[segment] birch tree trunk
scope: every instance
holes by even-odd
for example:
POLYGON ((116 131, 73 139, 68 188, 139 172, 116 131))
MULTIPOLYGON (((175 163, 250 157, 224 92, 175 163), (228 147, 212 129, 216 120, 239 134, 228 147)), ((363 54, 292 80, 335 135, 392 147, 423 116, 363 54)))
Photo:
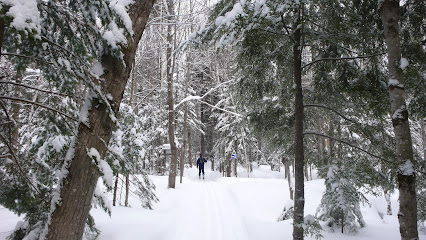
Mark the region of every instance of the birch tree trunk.
MULTIPOLYGON (((95 148, 98 152, 102 160, 105 156, 108 141, 109 142, 114 124, 110 117, 105 104, 96 98, 91 98, 91 106, 97 106, 96 108, 92 108, 88 113, 90 128, 81 122, 78 127, 78 131, 75 142, 74 153, 70 161, 67 175, 60 184, 60 190, 61 204, 55 205, 48 228, 47 237, 48 240, 57 240, 61 239, 74 240, 78 240, 82 239, 83 234, 91 205, 94 190, 96 186, 100 173, 98 167, 92 163, 92 159, 87 155, 87 149, 95 148)), ((146 25, 150 12, 155 0, 136 0, 129 9, 129 13, 132 23, 134 34, 127 37, 127 46, 123 46, 122 50, 124 63, 110 55, 104 55, 100 61, 104 69, 103 81, 101 85, 103 93, 112 95, 110 103, 115 114, 117 115, 119 107, 130 72, 136 49, 146 25)))
POLYGON ((174 107, 173 84, 172 56, 172 46, 173 42, 172 31, 172 26, 171 22, 173 19, 172 15, 174 14, 173 0, 167 0, 168 9, 168 13, 167 38, 167 64, 166 68, 167 72, 168 92, 167 100, 168 104, 168 132, 171 150, 171 159, 169 175, 168 184, 168 188, 175 188, 176 179, 177 171, 177 149, 175 141, 175 114, 174 107))
POLYGON ((399 168, 397 173, 400 209, 398 215, 400 227, 401 240, 407 240, 418 239, 417 220, 417 210, 416 191, 415 187, 416 181, 414 166, 412 144, 405 98, 404 79, 400 67, 401 55, 398 20, 399 22, 399 1, 395 0, 384 0, 379 9, 380 16, 384 27, 384 34, 387 47, 388 57, 388 70, 390 75, 389 86, 389 93, 391 105, 392 123, 396 141, 396 151, 399 168))

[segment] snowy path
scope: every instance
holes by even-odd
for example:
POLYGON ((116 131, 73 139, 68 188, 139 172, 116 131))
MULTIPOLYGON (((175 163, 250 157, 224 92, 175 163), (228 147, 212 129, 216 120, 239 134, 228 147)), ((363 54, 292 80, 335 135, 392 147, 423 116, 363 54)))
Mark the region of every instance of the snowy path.
POLYGON ((136 198, 130 199, 131 209, 122 207, 115 207, 111 219, 99 209, 92 210, 97 225, 102 232, 98 239, 103 240, 136 239, 140 236, 149 240, 243 240, 270 239, 282 239, 282 234, 276 234, 278 229, 279 233, 290 229, 275 221, 278 213, 282 210, 282 200, 285 196, 285 181, 276 179, 263 179, 274 188, 264 188, 265 183, 256 185, 249 179, 221 178, 220 173, 206 171, 206 179, 198 179, 197 169, 188 169, 182 184, 176 182, 176 189, 167 189, 167 177, 152 177, 157 187, 157 194, 160 199, 152 211, 141 209, 136 198), (262 226, 262 233, 259 232, 258 226, 262 226), (276 192, 277 187, 283 189, 276 192), (271 227, 276 230, 268 231, 271 227), (266 202, 265 206, 259 202, 266 202))
POLYGON ((215 182, 199 180, 201 182, 193 184, 190 194, 194 197, 190 198, 181 199, 180 205, 185 212, 181 212, 176 234, 173 239, 180 240, 192 239, 195 236, 200 236, 204 240, 227 239, 249 239, 246 227, 242 218, 243 215, 239 212, 239 208, 230 191, 228 191, 215 182))

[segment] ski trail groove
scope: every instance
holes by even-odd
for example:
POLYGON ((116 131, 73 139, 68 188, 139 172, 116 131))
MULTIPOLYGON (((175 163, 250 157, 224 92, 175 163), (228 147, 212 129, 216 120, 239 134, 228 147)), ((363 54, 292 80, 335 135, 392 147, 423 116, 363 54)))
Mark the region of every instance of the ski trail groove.
POLYGON ((179 213, 176 222, 176 226, 175 230, 169 233, 167 238, 177 240, 199 239, 210 240, 246 240, 250 239, 240 208, 237 197, 228 189, 226 185, 211 181, 205 181, 201 179, 199 182, 195 181, 192 184, 189 192, 193 198, 182 198, 176 204, 175 208, 179 213))

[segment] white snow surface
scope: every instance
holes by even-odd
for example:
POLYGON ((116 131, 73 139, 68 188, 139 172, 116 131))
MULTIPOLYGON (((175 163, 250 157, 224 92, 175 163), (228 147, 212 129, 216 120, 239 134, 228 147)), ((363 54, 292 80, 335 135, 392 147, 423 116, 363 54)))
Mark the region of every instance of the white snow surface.
POLYGON ((104 73, 104 69, 101 63, 102 62, 96 62, 93 66, 91 71, 97 76, 99 77, 103 75, 104 73))
POLYGON ((119 15, 123 22, 125 27, 127 30, 128 31, 133 34, 132 23, 131 19, 127 11, 127 10, 129 6, 135 2, 132 0, 110 0, 110 7, 119 15))
MULTIPOLYGON (((247 179, 246 169, 240 169, 238 178, 233 177, 229 178, 222 177, 220 173, 210 171, 210 161, 205 166, 206 172, 205 179, 198 179, 198 170, 194 168, 185 169, 182 185, 177 176, 176 189, 167 189, 168 176, 150 176, 157 188, 156 193, 160 200, 152 211, 142 208, 139 200, 131 194, 129 201, 130 207, 124 207, 124 190, 118 206, 112 207, 112 217, 99 208, 92 209, 91 213, 95 219, 98 228, 102 231, 98 240, 131 240, 136 239, 159 240, 265 240, 292 239, 292 220, 276 221, 284 206, 289 201, 288 184, 284 177, 284 172, 271 171, 269 166, 260 166, 254 170, 247 179)), ((397 215, 399 210, 397 201, 398 195, 397 191, 391 197, 393 215, 380 218, 378 212, 386 208, 386 201, 384 197, 367 196, 371 203, 371 207, 367 205, 361 206, 361 211, 367 226, 354 233, 330 232, 325 223, 320 222, 325 230, 321 233, 326 240, 366 240, 377 239, 396 240, 400 239, 397 215)), ((308 220, 312 220, 317 208, 320 203, 322 194, 325 189, 324 180, 315 179, 305 182, 305 215, 308 220)), ((16 222, 22 219, 0 205, 0 240, 4 239, 15 228, 16 222)), ((426 233, 419 232, 420 240, 426 240, 426 233)), ((112 193, 108 193, 108 199, 112 199, 112 193)), ((304 239, 315 239, 310 236, 304 239)))
POLYGON ((410 65, 409 64, 409 63, 407 59, 402 57, 400 60, 400 68, 403 70, 410 65))
POLYGON ((216 26, 224 25, 229 26, 231 22, 235 21, 236 18, 240 15, 244 15, 244 11, 242 6, 240 2, 237 2, 233 7, 233 9, 225 14, 225 16, 219 16, 215 21, 216 26))
POLYGON ((399 166, 399 171, 404 175, 405 175, 409 176, 414 174, 415 172, 413 163, 409 160, 406 160, 404 163, 399 166))
POLYGON ((396 109, 392 116, 392 119, 404 119, 404 117, 403 112, 406 110, 406 106, 404 105, 400 106, 397 110, 396 109))

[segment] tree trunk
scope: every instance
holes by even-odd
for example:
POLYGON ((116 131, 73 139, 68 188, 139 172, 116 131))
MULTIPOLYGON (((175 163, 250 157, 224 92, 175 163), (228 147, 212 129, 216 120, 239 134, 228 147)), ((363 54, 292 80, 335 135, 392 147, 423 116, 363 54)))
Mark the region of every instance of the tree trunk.
POLYGON ((258 153, 257 158, 258 164, 260 164, 261 158, 261 154, 262 144, 261 139, 259 136, 257 139, 257 143, 258 153))
POLYGON ((293 237, 294 240, 302 240, 304 236, 303 221, 304 223, 304 205, 305 201, 304 196, 304 157, 303 134, 303 95, 302 90, 301 67, 301 30, 299 26, 301 22, 301 11, 302 6, 300 6, 298 12, 298 18, 295 27, 294 37, 293 55, 294 67, 293 71, 294 77, 294 82, 296 87, 295 92, 295 159, 294 164, 295 177, 294 214, 293 237))
MULTIPOLYGON (((200 121, 202 124, 201 128, 202 128, 203 131, 201 132, 200 130, 200 154, 204 156, 205 150, 205 136, 204 131, 205 133, 204 114, 204 104, 202 103, 200 103, 200 121)), ((205 92, 201 92, 201 95, 205 94, 203 93, 205 92)))
MULTIPOLYGON (((175 141, 175 114, 174 107, 173 84, 172 57, 172 45, 173 41, 172 32, 172 25, 168 23, 167 30, 167 40, 168 44, 167 49, 167 64, 166 68, 167 72, 168 92, 167 100, 168 102, 168 132, 171 150, 171 159, 168 183, 168 188, 175 188, 176 177, 177 173, 177 149, 175 141)), ((168 16, 167 18, 170 23, 173 19, 174 8, 172 0, 168 0, 167 4, 168 6, 168 16)))
POLYGON ((390 197, 390 193, 386 190, 384 192, 385 199, 387 203, 387 215, 392 215, 392 210, 390 197))
POLYGON ((129 182, 129 173, 126 174, 126 180, 125 178, 126 183, 125 196, 125 207, 128 207, 129 205, 128 206, 129 190, 130 185, 129 182))
POLYGON ((422 145, 423 153, 424 157, 422 158, 426 159, 426 144, 425 127, 424 123, 425 119, 423 118, 421 118, 420 121, 421 129, 422 145))
MULTIPOLYGON (((183 140, 183 144, 181 154, 180 173, 180 183, 182 183, 183 174, 184 170, 185 154, 186 144, 187 134, 188 110, 187 102, 185 102, 184 105, 184 121, 183 140)), ((190 58, 189 53, 188 53, 186 61, 187 63, 186 75, 185 84, 185 97, 187 97, 188 93, 188 86, 190 79, 190 73, 189 60, 190 58)), ((188 160, 191 162, 191 159, 188 160)))
MULTIPOLYGON (((4 37, 4 29, 5 27, 4 18, 2 17, 0 17, 0 51, 1 53, 3 39, 4 37)), ((4 12, 2 10, 1 15, 3 16, 4 12)))
POLYGON ((391 105, 392 123, 396 141, 396 147, 397 159, 399 166, 397 173, 400 209, 398 215, 400 227, 401 240, 418 239, 417 220, 417 206, 415 185, 416 181, 414 167, 412 143, 408 118, 408 113, 405 103, 405 97, 404 80, 400 67, 401 55, 398 20, 399 22, 399 1, 391 0, 384 0, 381 5, 379 11, 384 28, 384 33, 387 47, 388 57, 388 68, 390 76, 389 87, 389 93, 391 105))
MULTIPOLYGON (((78 240, 82 238, 91 205, 94 190, 96 186, 100 173, 97 166, 92 163, 92 159, 87 155, 87 149, 95 148, 98 152, 102 160, 105 156, 106 150, 106 143, 109 142, 114 124, 110 117, 105 104, 97 98, 91 98, 91 106, 98 106, 89 110, 88 116, 90 128, 81 122, 78 127, 78 131, 75 142, 75 147, 71 148, 70 153, 75 152, 69 162, 68 173, 66 177, 59 183, 58 187, 60 191, 61 204, 54 204, 54 208, 51 217, 50 225, 48 226, 47 239, 52 240, 64 239, 71 240, 78 240)), ((101 83, 102 90, 105 94, 109 94, 113 97, 110 103, 116 116, 122 99, 125 87, 130 74, 131 67, 139 41, 145 28, 154 0, 137 0, 130 7, 129 13, 132 23, 134 34, 127 39, 127 46, 123 46, 122 50, 124 63, 111 55, 104 55, 101 60, 105 72, 103 76, 104 80, 101 83)))
MULTIPOLYGON (((215 121, 213 117, 211 117, 212 121, 210 131, 211 129, 211 132, 210 137, 211 135, 210 142, 210 153, 211 167, 211 171, 214 171, 214 158, 212 152, 212 151, 214 144, 214 129, 215 121)), ((211 102, 213 103, 212 99, 211 102)))
POLYGON ((231 177, 231 167, 232 163, 231 154, 226 154, 227 156, 226 155, 226 159, 225 161, 227 162, 226 166, 227 164, 226 169, 226 177, 231 177))
POLYGON ((288 181, 289 189, 289 193, 291 201, 292 200, 294 200, 294 190, 293 190, 291 174, 289 167, 289 160, 287 159, 283 159, 283 161, 285 168, 285 174, 288 181))
MULTIPOLYGON (((234 162, 234 176, 237 177, 237 157, 235 157, 234 162)), ((234 145, 235 153, 237 156, 238 150, 238 148, 237 141, 235 138, 234 145)))
POLYGON ((113 206, 116 206, 117 193, 118 183, 119 178, 118 175, 118 171, 116 174, 115 184, 114 182, 113 200, 113 206))

